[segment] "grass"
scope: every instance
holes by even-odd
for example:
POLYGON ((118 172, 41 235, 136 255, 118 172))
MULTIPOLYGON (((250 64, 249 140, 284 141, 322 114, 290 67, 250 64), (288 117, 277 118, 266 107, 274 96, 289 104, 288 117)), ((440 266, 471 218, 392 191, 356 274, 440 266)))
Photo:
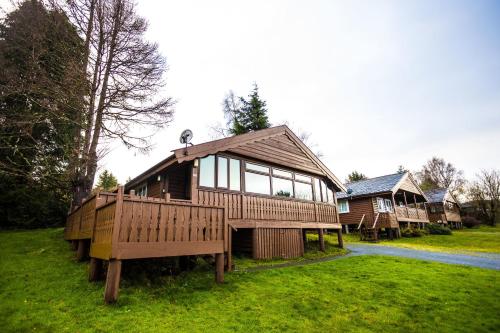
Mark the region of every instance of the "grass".
POLYGON ((498 271, 382 256, 345 257, 338 260, 308 265, 251 272, 234 272, 226 275, 226 283, 217 286, 213 281, 213 270, 203 266, 192 272, 173 277, 164 277, 148 284, 131 280, 123 280, 119 302, 109 307, 103 304, 103 283, 86 282, 87 264, 75 262, 67 244, 63 242, 61 228, 32 231, 0 232, 0 326, 2 332, 34 331, 39 332, 100 332, 121 331, 144 332, 251 332, 256 331, 361 332, 497 332, 500 325, 500 291, 498 271))
MULTIPOLYGON (((383 245, 394 246, 413 249, 444 252, 455 253, 463 253, 470 254, 474 252, 495 253, 500 253, 500 224, 495 227, 481 225, 479 228, 453 230, 453 235, 428 235, 416 238, 402 238, 394 240, 388 240, 384 239, 376 244, 383 245)), ((344 235, 344 240, 348 243, 359 242, 359 235, 355 234, 344 235)))

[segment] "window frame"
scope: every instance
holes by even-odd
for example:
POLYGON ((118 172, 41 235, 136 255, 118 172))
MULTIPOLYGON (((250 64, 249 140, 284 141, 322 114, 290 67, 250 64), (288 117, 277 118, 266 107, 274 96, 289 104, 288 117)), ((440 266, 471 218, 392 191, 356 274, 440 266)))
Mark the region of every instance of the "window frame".
POLYGON ((330 189, 323 178, 277 165, 269 164, 254 160, 222 153, 215 153, 198 158, 197 176, 197 187, 202 190, 215 191, 231 193, 248 194, 258 196, 270 197, 278 199, 289 200, 293 200, 310 203, 318 202, 335 206, 339 205, 335 202, 334 195, 335 191, 330 189), (248 191, 246 190, 247 186, 245 176, 245 172, 267 176, 269 183, 270 194, 266 194, 248 191), (214 187, 200 185, 201 175, 201 159, 208 156, 214 156, 215 163, 214 172, 214 187), (291 180, 293 192, 290 197, 274 195, 273 178, 277 178, 291 180), (239 161, 240 190, 231 189, 231 160, 235 160, 239 161), (227 187, 223 187, 219 186, 219 158, 225 158, 227 162, 227 187), (299 183, 311 186, 312 196, 310 200, 296 197, 296 183, 299 183), (247 163, 267 168, 270 172, 256 171, 258 170, 247 169, 247 163), (326 188, 326 197, 324 202, 322 199, 321 188, 316 189, 316 182, 325 184, 326 188), (274 173, 275 169, 279 171, 290 173, 291 177, 280 175, 274 173), (310 179, 309 183, 302 179, 297 179, 297 176, 310 179), (333 193, 333 197, 330 198, 329 190, 333 193), (319 196, 319 200, 315 199, 319 196))
POLYGON ((338 200, 337 205, 339 214, 343 214, 350 213, 349 202, 346 198, 345 200, 338 200), (341 204, 344 203, 346 204, 346 211, 342 211, 341 208, 342 207, 341 204))
POLYGON ((393 204, 391 199, 386 199, 385 197, 384 202, 385 207, 386 211, 385 212, 393 213, 394 211, 393 204), (389 205, 386 204, 389 203, 389 205))

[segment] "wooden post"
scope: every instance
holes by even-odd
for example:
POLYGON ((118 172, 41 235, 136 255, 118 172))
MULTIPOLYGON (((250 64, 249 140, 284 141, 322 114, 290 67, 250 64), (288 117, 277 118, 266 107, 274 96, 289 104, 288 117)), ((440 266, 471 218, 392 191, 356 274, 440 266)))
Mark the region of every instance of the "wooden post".
POLYGON ((89 276, 88 278, 90 282, 98 281, 100 279, 102 271, 102 260, 100 259, 91 257, 90 259, 89 272, 89 276))
POLYGON ((318 231, 319 247, 320 251, 325 252, 325 246, 324 242, 323 229, 321 228, 319 228, 318 231))
POLYGON ((349 231, 349 224, 346 224, 345 227, 346 234, 347 234, 351 233, 349 231))
POLYGON ((342 234, 342 230, 340 229, 337 230, 338 242, 339 248, 344 248, 342 234))
POLYGON ((216 282, 219 283, 223 283, 224 281, 224 254, 222 253, 218 253, 216 254, 215 254, 216 274, 216 282))
MULTIPOLYGON (((406 217, 409 218, 408 206, 407 202, 406 193, 403 191, 404 198, 405 204, 407 215, 406 217)), ((409 223, 408 226, 409 228, 409 223)))
POLYGON ((75 251, 78 249, 78 244, 79 244, 78 240, 71 240, 71 248, 74 252, 75 251))
POLYGON ((191 183, 190 192, 191 202, 197 204, 198 202, 198 190, 197 192, 198 186, 198 169, 195 164, 199 162, 196 159, 193 163, 191 170, 191 183))
POLYGON ((227 271, 232 271, 232 231, 233 233, 232 227, 229 227, 228 234, 228 240, 227 259, 227 271))
POLYGON ((413 194, 414 199, 415 209, 417 215, 417 219, 420 219, 416 200, 416 196, 417 195, 413 194))
POLYGON ((77 248, 77 252, 76 257, 77 261, 82 261, 84 260, 86 256, 86 252, 87 244, 86 240, 80 239, 82 240, 78 240, 77 248))
POLYGON ((122 263, 121 260, 115 260, 113 259, 109 261, 106 279, 105 291, 104 298, 106 303, 115 303, 118 297, 122 263))
POLYGON ((259 259, 260 252, 258 248, 258 230, 259 229, 255 228, 253 229, 252 230, 252 255, 253 259, 259 259))

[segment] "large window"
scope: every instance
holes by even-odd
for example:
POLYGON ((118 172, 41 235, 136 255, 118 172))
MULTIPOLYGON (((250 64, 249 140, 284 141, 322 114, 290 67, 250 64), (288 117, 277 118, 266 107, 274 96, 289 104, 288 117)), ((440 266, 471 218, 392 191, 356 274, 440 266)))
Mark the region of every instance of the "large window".
POLYGON ((222 188, 228 188, 228 159, 224 157, 218 157, 217 160, 218 177, 217 178, 217 187, 222 188))
POLYGON ((225 156, 219 155, 210 155, 199 159, 199 186, 204 187, 225 189, 233 191, 243 191, 251 193, 276 196, 280 197, 295 198, 304 200, 335 203, 333 190, 329 189, 324 181, 314 177, 297 173, 252 162, 245 162, 225 156), (244 189, 242 184, 244 178, 244 189))
POLYGON ((230 183, 229 189, 235 191, 239 191, 241 190, 240 179, 241 174, 240 173, 240 161, 235 159, 230 159, 230 169, 229 173, 230 183))
POLYGON ((338 203, 338 207, 339 213, 349 213, 349 205, 347 200, 339 200, 338 203))
POLYGON ((200 159, 200 173, 199 184, 200 186, 209 187, 215 187, 215 157, 214 155, 210 155, 208 156, 200 159))
POLYGON ((270 180, 269 175, 260 174, 247 171, 245 173, 245 186, 246 192, 261 194, 265 194, 270 195, 270 180))
POLYGON ((312 184, 308 184, 295 181, 295 197, 299 199, 308 200, 313 200, 313 195, 312 184))
POLYGON ((285 197, 294 197, 293 184, 293 173, 273 168, 272 173, 273 173, 272 182, 273 195, 285 197))

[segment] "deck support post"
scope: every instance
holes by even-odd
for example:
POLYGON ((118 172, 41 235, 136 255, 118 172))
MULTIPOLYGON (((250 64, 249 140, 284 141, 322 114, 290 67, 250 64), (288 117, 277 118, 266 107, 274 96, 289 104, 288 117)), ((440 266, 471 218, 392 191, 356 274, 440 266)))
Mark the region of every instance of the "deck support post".
POLYGON ((349 224, 346 224, 345 227, 346 234, 349 234, 349 224))
POLYGON ((87 246, 87 241, 82 239, 77 241, 77 250, 76 257, 77 261, 82 261, 85 259, 87 251, 86 252, 87 246))
POLYGON ((78 249, 78 240, 71 240, 71 248, 74 252, 75 251, 78 249))
POLYGON ((101 276, 102 270, 102 260, 100 259, 91 257, 90 259, 89 272, 89 276, 88 278, 90 282, 94 282, 99 280, 101 276))
POLYGON ((324 230, 321 228, 318 229, 318 233, 319 247, 320 251, 325 252, 324 234, 324 230))
POLYGON ((224 281, 224 253, 217 253, 216 255, 215 253, 215 257, 216 273, 215 271, 216 278, 216 282, 219 283, 223 283, 224 281))
POLYGON ((232 227, 229 227, 228 234, 228 240, 227 259, 227 264, 226 271, 232 271, 232 231, 232 227))
POLYGON ((122 263, 121 260, 116 260, 112 259, 109 261, 106 279, 105 291, 104 298, 106 303, 115 303, 118 297, 120 280, 122 263))
POLYGON ((344 248, 342 234, 342 229, 338 229, 337 231, 338 241, 339 248, 344 248))

